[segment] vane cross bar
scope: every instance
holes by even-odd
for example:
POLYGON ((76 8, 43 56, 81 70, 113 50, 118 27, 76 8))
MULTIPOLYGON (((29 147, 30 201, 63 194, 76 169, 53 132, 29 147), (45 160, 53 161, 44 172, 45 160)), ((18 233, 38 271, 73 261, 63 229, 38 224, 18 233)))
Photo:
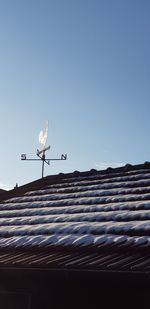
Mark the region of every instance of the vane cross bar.
POLYGON ((67 160, 67 154, 61 154, 61 157, 59 158, 46 158, 45 154, 45 150, 46 151, 50 149, 50 146, 49 146, 44 149, 40 151, 38 149, 36 154, 39 158, 40 159, 32 158, 27 158, 27 156, 24 152, 24 154, 21 154, 21 160, 28 161, 42 161, 42 179, 44 176, 44 165, 45 163, 49 165, 50 165, 50 161, 54 161, 67 160), (42 154, 42 156, 39 155, 42 154))

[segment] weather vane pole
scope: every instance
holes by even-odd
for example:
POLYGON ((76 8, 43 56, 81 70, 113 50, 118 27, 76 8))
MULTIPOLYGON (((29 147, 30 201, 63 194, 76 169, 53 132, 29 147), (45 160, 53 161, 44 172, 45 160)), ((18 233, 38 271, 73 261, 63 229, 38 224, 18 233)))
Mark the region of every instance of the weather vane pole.
POLYGON ((36 155, 40 158, 37 159, 35 158, 31 159, 26 157, 28 156, 24 153, 25 154, 21 154, 21 160, 30 161, 42 161, 42 179, 44 176, 44 165, 45 163, 49 165, 50 165, 50 161, 62 160, 66 160, 67 158, 67 154, 62 154, 60 158, 46 158, 46 150, 47 152, 50 148, 50 146, 46 146, 46 143, 48 135, 48 120, 46 123, 45 130, 41 130, 39 136, 39 142, 42 146, 42 149, 40 150, 37 149, 36 155))

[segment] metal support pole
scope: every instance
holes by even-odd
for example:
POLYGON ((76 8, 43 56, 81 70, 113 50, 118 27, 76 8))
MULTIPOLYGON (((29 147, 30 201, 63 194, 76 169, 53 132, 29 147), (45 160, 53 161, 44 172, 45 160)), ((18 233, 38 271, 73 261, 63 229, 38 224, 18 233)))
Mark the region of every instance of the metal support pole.
POLYGON ((45 153, 43 153, 42 158, 42 179, 44 176, 44 169, 45 157, 45 153))

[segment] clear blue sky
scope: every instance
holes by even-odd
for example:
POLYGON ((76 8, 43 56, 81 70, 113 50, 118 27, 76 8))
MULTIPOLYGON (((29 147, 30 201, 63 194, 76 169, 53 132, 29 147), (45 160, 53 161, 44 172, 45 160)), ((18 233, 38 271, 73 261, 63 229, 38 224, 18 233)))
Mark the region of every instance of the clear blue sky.
POLYGON ((26 153, 30 157, 35 157, 36 150, 39 146, 38 141, 38 135, 44 124, 45 120, 49 119, 49 135, 48 142, 51 146, 48 157, 59 157, 61 153, 68 153, 68 161, 52 163, 51 167, 46 167, 45 175, 78 170, 82 171, 94 168, 100 169, 108 165, 113 166, 129 163, 135 164, 150 160, 150 140, 149 136, 150 128, 150 0, 12 0, 0 0, 0 122, 1 140, 0 163, 0 186, 7 185, 14 186, 17 181, 19 185, 41 177, 40 162, 24 162, 20 160, 20 153, 26 153))

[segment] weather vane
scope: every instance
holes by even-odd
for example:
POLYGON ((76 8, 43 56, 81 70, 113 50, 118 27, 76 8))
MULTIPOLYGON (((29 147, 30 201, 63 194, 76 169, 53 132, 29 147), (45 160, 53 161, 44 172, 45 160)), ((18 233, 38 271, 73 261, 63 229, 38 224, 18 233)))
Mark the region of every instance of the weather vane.
POLYGON ((26 154, 21 154, 21 160, 32 161, 42 161, 42 179, 44 176, 44 165, 45 163, 49 165, 50 165, 50 161, 62 160, 66 160, 67 158, 67 154, 62 154, 60 158, 46 158, 46 150, 47 152, 50 148, 50 146, 46 146, 47 139, 48 135, 48 121, 46 121, 46 123, 45 130, 41 130, 39 134, 39 143, 41 144, 42 148, 41 150, 37 149, 36 155, 40 158, 36 159, 37 158, 30 159, 30 158, 28 159, 26 154))

